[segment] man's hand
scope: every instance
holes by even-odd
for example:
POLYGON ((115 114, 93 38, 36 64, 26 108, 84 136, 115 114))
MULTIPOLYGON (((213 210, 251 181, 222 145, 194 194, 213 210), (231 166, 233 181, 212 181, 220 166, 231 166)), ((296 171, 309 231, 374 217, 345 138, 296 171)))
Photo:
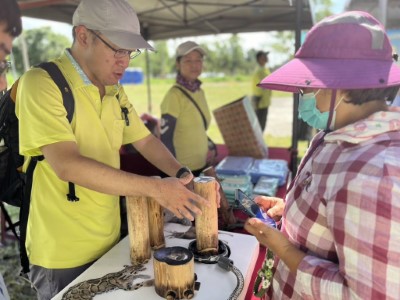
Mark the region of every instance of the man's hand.
MULTIPOLYGON (((194 177, 192 173, 186 172, 180 177, 179 176, 179 181, 189 189, 193 191, 193 186, 192 181, 194 177)), ((215 185, 217 198, 216 199, 218 209, 220 206, 220 202, 221 198, 220 193, 220 185, 218 181, 216 179, 215 181, 215 185)))
POLYGON ((153 196, 161 205, 169 210, 175 214, 179 218, 185 217, 193 222, 194 219, 193 214, 196 215, 202 213, 198 206, 202 205, 211 206, 207 200, 186 188, 182 183, 181 180, 173 177, 168 177, 160 180, 159 191, 158 195, 153 196))
POLYGON ((179 178, 178 178, 180 182, 184 185, 188 185, 193 179, 194 177, 192 173, 191 172, 189 173, 190 172, 186 172, 179 178))

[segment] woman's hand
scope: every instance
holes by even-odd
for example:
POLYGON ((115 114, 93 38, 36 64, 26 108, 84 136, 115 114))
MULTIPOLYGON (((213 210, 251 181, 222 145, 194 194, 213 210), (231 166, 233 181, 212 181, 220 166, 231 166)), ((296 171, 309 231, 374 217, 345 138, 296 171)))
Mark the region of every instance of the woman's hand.
POLYGON ((285 204, 281 198, 274 197, 260 196, 256 196, 254 200, 263 210, 263 211, 267 213, 268 216, 272 218, 276 221, 280 220, 283 214, 285 206, 285 204))
POLYGON ((271 226, 264 223, 259 219, 257 218, 250 218, 245 222, 244 229, 247 231, 251 234, 256 237, 259 242, 266 247, 271 247, 271 239, 272 241, 274 235, 279 234, 280 234, 280 232, 271 226))
POLYGON ((267 247, 276 255, 287 265, 291 272, 296 273, 298 266, 303 259, 306 254, 293 245, 280 231, 270 226, 265 224, 260 220, 256 218, 249 218, 246 222, 244 227, 246 231, 255 236, 260 243, 266 247, 267 247))

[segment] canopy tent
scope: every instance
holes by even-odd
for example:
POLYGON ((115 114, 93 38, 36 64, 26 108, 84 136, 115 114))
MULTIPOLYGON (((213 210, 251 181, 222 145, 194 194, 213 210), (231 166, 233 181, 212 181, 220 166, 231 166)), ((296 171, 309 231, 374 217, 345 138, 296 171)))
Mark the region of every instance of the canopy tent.
MULTIPOLYGON (((308 0, 220 0, 216 1, 210 0, 128 0, 137 12, 141 25, 142 35, 148 40, 153 40, 214 34, 290 30, 295 31, 295 49, 300 48, 301 29, 309 29, 312 25, 312 17, 310 5, 308 0)), ((73 13, 80 1, 76 0, 18 0, 23 16, 71 23, 73 13)), ((294 100, 292 138, 292 151, 291 168, 294 175, 297 169, 298 120, 297 111, 298 102, 294 100)), ((151 106, 151 91, 149 86, 148 95, 149 109, 151 106)), ((148 86, 151 79, 148 78, 148 86)))
MULTIPOLYGON (((142 28, 142 33, 146 39, 155 40, 182 37, 224 33, 257 32, 261 31, 306 29, 311 27, 312 21, 308 0, 215 0, 128 0, 137 12, 142 28), (296 24, 297 14, 296 2, 302 2, 301 23, 296 24)), ((71 23, 74 10, 80 1, 76 0, 18 0, 24 16, 71 23)))
POLYGON ((349 0, 345 9, 348 10, 360 10, 368 12, 382 22, 386 29, 400 29, 400 0, 349 0))

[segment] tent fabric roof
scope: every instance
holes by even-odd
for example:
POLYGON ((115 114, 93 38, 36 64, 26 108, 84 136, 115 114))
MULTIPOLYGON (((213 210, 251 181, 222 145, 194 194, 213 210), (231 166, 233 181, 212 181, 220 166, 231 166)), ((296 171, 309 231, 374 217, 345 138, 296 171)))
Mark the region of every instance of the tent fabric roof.
MULTIPOLYGON (((147 40, 159 40, 163 39, 225 33, 264 32, 271 31, 291 30, 295 31, 295 46, 300 40, 300 30, 312 28, 312 14, 308 0, 128 0, 136 11, 141 24, 142 34, 147 40)), ((18 0, 23 16, 71 23, 72 15, 80 0, 18 0)), ((297 134, 292 135, 292 171, 294 176, 296 170, 297 150, 297 134)), ((297 109, 293 110, 293 119, 297 121, 297 109)), ((293 132, 297 131, 298 126, 294 125, 293 132)))
POLYGON ((400 0, 384 0, 386 1, 378 0, 350 0, 347 5, 345 9, 348 10, 360 10, 368 12, 383 23, 387 29, 396 29, 400 28, 400 0))
MULTIPOLYGON (((299 25, 303 30, 312 27, 312 18, 308 0, 185 0, 128 0, 137 12, 142 28, 142 35, 147 39, 155 40, 182 37, 224 33, 230 33, 290 30, 295 30, 299 25), (303 8, 301 14, 301 25, 296 24, 296 1, 303 1, 303 8)), ((71 23, 73 13, 80 0, 18 0, 24 16, 71 23)))

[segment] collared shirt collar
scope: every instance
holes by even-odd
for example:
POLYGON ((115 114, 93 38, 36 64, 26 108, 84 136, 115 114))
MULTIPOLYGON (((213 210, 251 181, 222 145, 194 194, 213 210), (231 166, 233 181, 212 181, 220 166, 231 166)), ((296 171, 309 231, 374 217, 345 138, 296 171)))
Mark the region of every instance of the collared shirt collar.
MULTIPOLYGON (((80 77, 84 85, 88 86, 93 84, 91 81, 80 66, 79 64, 74 58, 71 53, 69 48, 65 50, 65 54, 68 59, 71 63, 73 67, 76 71, 80 77)), ((119 87, 119 83, 114 85, 104 87, 106 88, 106 93, 108 94, 110 93, 116 95, 118 94, 119 87)))
POLYGON ((70 49, 65 49, 65 53, 68 58, 73 66, 80 76, 83 81, 85 85, 91 85, 92 83, 85 73, 84 72, 78 63, 74 58, 70 52, 70 49))

